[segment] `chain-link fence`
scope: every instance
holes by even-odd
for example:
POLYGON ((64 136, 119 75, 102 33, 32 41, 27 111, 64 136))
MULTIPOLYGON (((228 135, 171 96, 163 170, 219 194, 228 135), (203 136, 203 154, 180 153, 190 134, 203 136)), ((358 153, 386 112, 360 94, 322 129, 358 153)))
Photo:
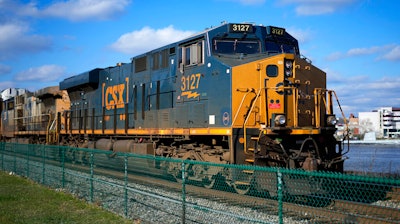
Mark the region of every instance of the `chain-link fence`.
POLYGON ((0 168, 5 171, 12 172, 58 190, 70 192, 78 197, 101 206, 125 217, 145 223, 352 223, 400 223, 400 180, 396 178, 360 176, 335 173, 302 171, 289 169, 217 164, 187 160, 182 160, 144 155, 139 155, 97 150, 72 148, 63 146, 33 145, 9 143, 0 143, 0 168))

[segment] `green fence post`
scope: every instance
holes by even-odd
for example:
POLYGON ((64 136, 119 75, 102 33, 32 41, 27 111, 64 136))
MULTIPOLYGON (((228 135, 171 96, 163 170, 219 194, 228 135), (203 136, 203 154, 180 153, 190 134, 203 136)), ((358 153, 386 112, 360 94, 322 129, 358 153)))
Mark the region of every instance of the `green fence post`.
POLYGON ((282 178, 282 174, 279 168, 278 167, 277 174, 277 179, 278 187, 277 185, 278 193, 278 209, 279 223, 282 224, 283 222, 283 192, 282 187, 283 183, 282 178))
POLYGON ((93 185, 94 169, 93 171, 94 163, 93 165, 94 161, 94 157, 93 152, 91 152, 90 157, 90 202, 93 203, 93 185))
POLYGON ((28 148, 26 153, 27 159, 27 175, 28 179, 30 175, 30 158, 29 156, 30 148, 33 146, 29 145, 28 144, 28 148))
POLYGON ((0 148, 1 152, 1 170, 4 170, 4 157, 5 145, 4 147, 5 143, 3 141, 1 144, 1 150, 0 148))
POLYGON ((16 145, 15 143, 13 149, 14 153, 13 168, 13 172, 16 173, 17 173, 16 170, 16 158, 17 160, 16 156, 17 158, 16 153, 17 155, 16 150, 16 145))
POLYGON ((43 145, 41 146, 42 154, 42 183, 44 186, 45 182, 45 150, 43 145))
POLYGON ((62 173, 62 187, 64 190, 65 186, 65 147, 62 147, 61 145, 61 155, 62 159, 61 157, 62 173))
POLYGON ((1 169, 4 170, 4 155, 5 147, 5 143, 1 143, 1 149, 0 150, 2 151, 1 156, 1 169))
POLYGON ((128 188, 127 190, 128 184, 128 158, 126 154, 125 157, 125 161, 124 166, 125 164, 124 173, 124 182, 125 180, 124 188, 124 192, 125 208, 125 217, 128 217, 128 188))
POLYGON ((183 161, 181 165, 182 173, 182 224, 185 224, 186 208, 186 193, 185 182, 186 180, 185 175, 186 177, 185 170, 185 161, 183 161))

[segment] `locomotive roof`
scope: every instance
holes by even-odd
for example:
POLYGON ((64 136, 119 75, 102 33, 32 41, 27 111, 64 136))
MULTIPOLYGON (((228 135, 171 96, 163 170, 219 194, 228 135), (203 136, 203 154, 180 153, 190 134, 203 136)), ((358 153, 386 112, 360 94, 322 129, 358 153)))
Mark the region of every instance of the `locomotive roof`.
POLYGON ((243 37, 243 34, 249 33, 253 33, 257 32, 252 28, 254 27, 263 27, 267 28, 267 34, 271 28, 277 28, 284 31, 284 34, 281 36, 284 36, 293 40, 298 41, 293 36, 286 32, 284 28, 282 28, 271 26, 266 26, 261 24, 257 25, 253 22, 231 23, 225 22, 225 21, 220 24, 220 25, 207 28, 202 31, 196 33, 181 40, 174 42, 165 45, 148 51, 141 54, 135 55, 135 56, 131 58, 131 62, 134 58, 139 58, 154 52, 160 51, 160 50, 169 48, 173 46, 180 45, 178 46, 183 45, 192 41, 198 38, 204 37, 208 33, 214 33, 214 35, 224 36, 223 35, 223 34, 230 33, 236 33, 238 37, 243 37), (232 25, 249 25, 251 28, 248 32, 241 31, 237 32, 238 31, 232 31, 232 25), (220 32, 217 33, 218 29, 220 32))
POLYGON ((49 86, 51 87, 46 87, 38 90, 35 92, 35 96, 39 98, 45 98, 49 96, 62 96, 62 90, 61 92, 59 86, 49 86))
POLYGON ((10 99, 16 96, 24 94, 30 91, 27 90, 22 88, 9 88, 2 90, 0 93, 1 99, 6 100, 10 99))

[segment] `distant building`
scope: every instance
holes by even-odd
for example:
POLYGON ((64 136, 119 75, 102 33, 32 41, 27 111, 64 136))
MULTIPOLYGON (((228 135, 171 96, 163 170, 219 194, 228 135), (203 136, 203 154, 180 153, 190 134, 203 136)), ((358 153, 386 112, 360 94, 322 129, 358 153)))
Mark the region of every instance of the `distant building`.
POLYGON ((359 119, 352 114, 351 114, 348 120, 348 126, 350 133, 349 137, 353 139, 356 138, 358 138, 360 134, 359 119))
POLYGON ((383 136, 386 138, 399 138, 400 136, 400 108, 396 108, 388 107, 386 108, 382 108, 382 110, 380 114, 381 115, 381 119, 383 126, 382 125, 383 132, 383 136))
POLYGON ((359 130, 360 134, 375 132, 376 138, 400 138, 400 108, 387 107, 383 107, 379 109, 371 112, 359 112, 359 130))

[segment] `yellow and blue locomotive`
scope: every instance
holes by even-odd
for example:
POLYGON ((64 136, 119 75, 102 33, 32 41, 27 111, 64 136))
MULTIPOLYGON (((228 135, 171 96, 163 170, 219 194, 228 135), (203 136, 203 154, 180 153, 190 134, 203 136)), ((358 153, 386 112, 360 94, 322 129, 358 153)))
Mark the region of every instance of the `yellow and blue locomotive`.
POLYGON ((182 40, 131 58, 131 63, 120 63, 113 67, 92 70, 64 80, 60 84, 60 90, 67 90, 71 101, 70 110, 63 112, 59 118, 65 126, 59 130, 61 144, 102 149, 155 155, 220 163, 243 164, 254 164, 264 166, 276 166, 309 170, 324 170, 343 171, 342 153, 339 142, 334 138, 336 118, 333 112, 333 100, 334 92, 326 89, 326 74, 300 55, 298 41, 283 28, 242 23, 225 23, 182 40))
MULTIPOLYGON (((316 170, 343 171, 343 154, 340 142, 334 136, 336 130, 335 125, 337 120, 333 111, 335 92, 326 88, 326 74, 312 64, 310 60, 301 56, 297 40, 283 28, 242 23, 225 23, 182 40, 131 58, 130 62, 106 68, 97 68, 63 80, 58 87, 48 87, 38 91, 5 99, 2 108, 2 136, 5 141, 14 141, 37 144, 55 144, 97 149, 202 161, 224 164, 241 164, 302 169, 311 171, 316 170)), ((218 176, 224 176, 226 182, 240 193, 247 193, 252 180, 257 175, 253 172, 241 171, 221 175, 222 169, 208 169, 204 165, 194 169, 191 177, 211 187, 218 176)), ((166 169, 178 179, 182 173, 178 164, 170 164, 166 169)), ((72 152, 73 160, 85 160, 85 155, 75 156, 72 152)), ((265 187, 259 184, 261 190, 274 191, 265 187)))

